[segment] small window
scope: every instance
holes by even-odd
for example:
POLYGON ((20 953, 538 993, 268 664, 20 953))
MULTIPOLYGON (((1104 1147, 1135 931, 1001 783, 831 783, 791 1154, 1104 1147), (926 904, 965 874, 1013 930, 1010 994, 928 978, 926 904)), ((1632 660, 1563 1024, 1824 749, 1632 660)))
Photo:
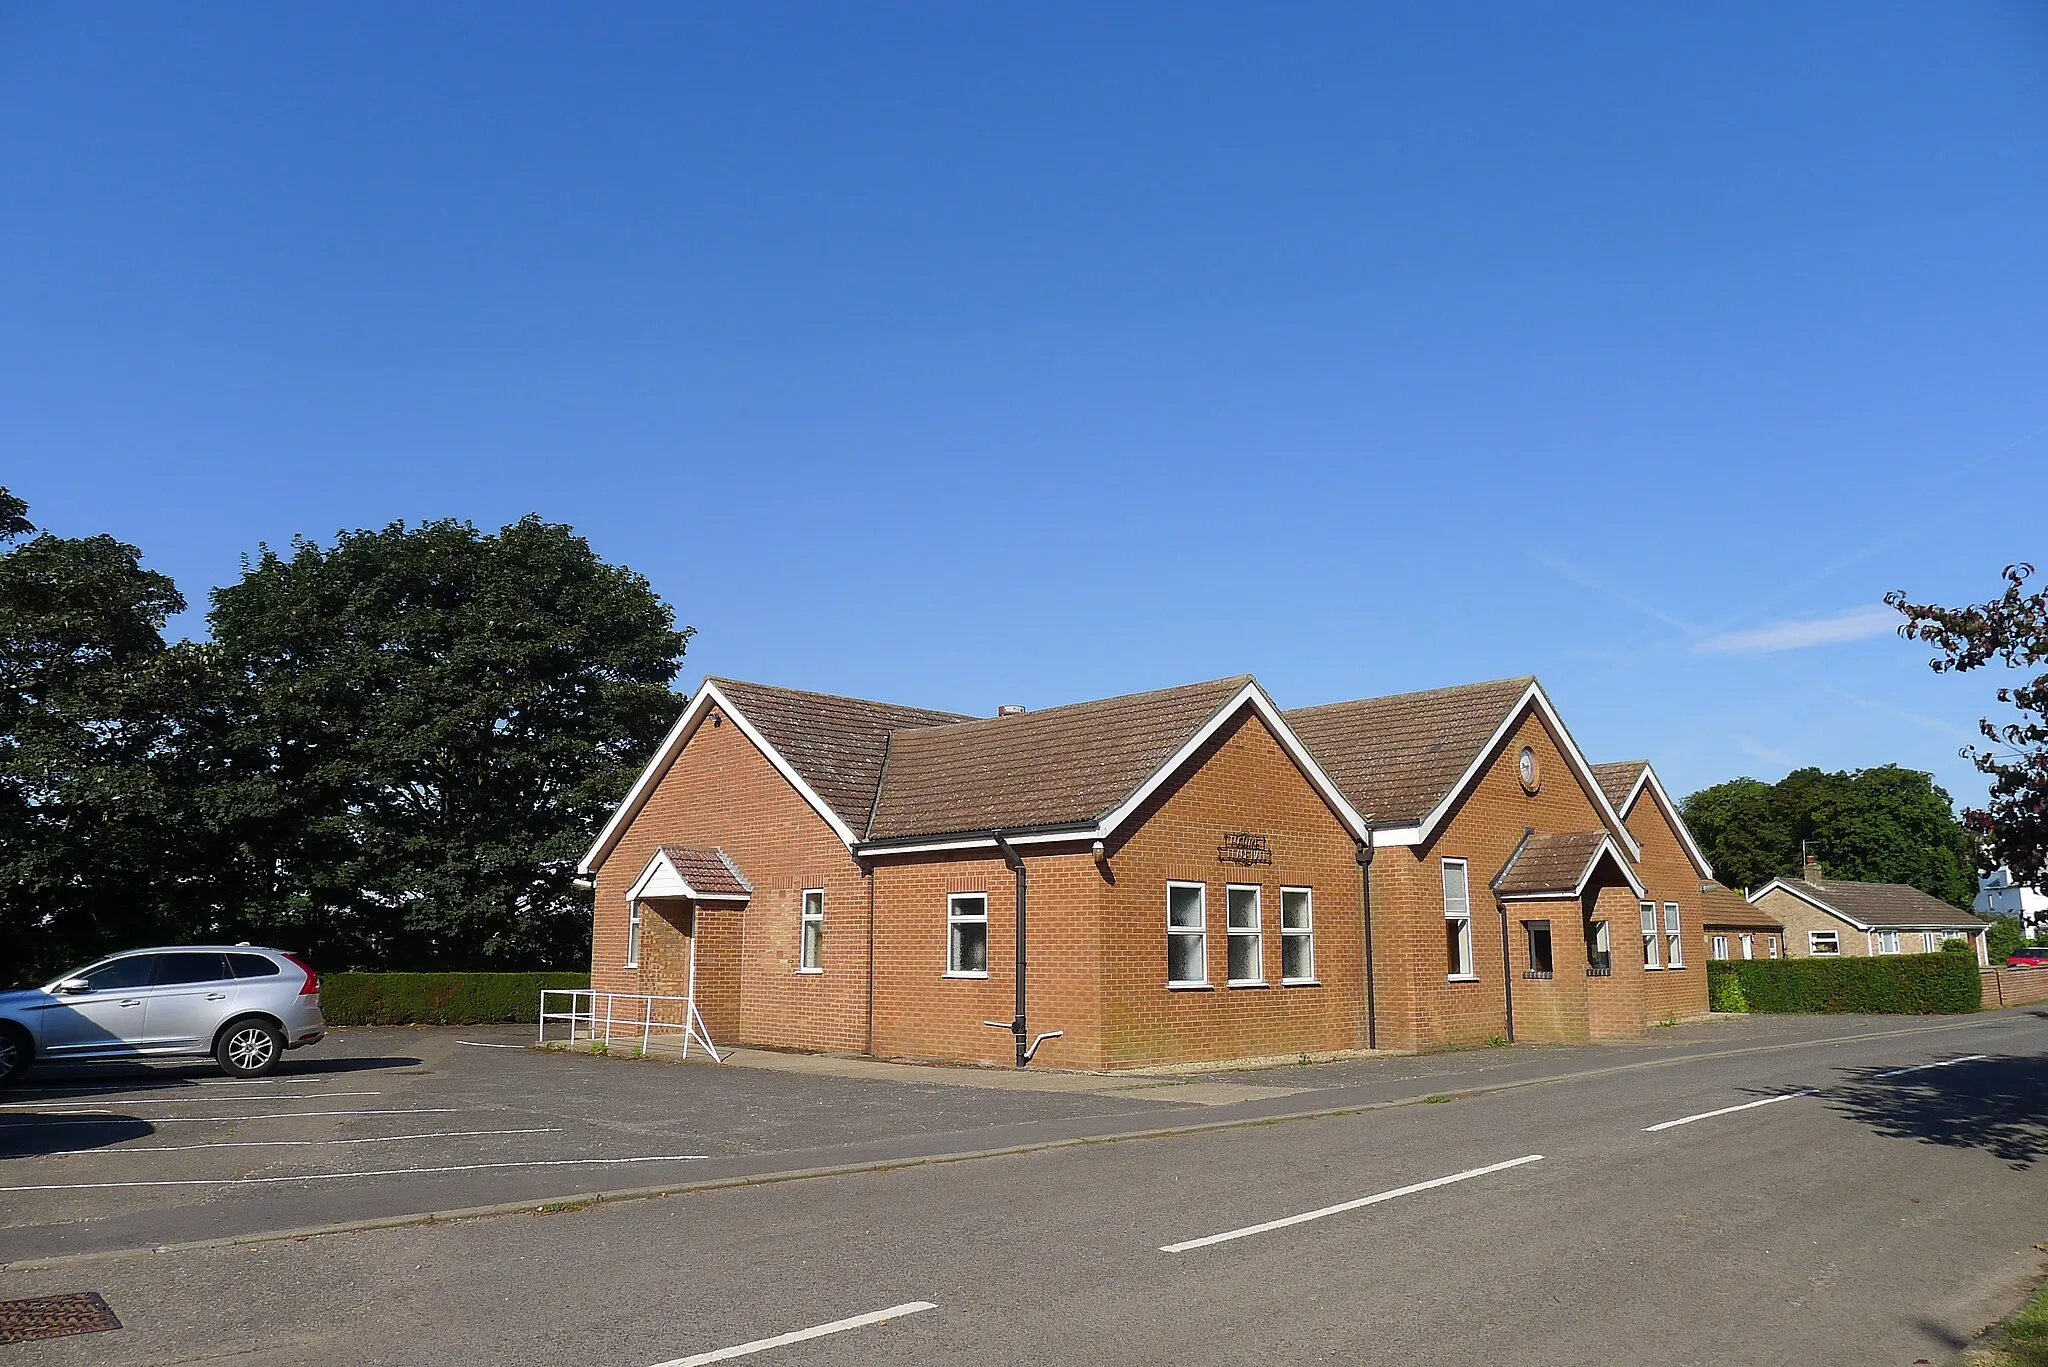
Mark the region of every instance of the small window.
POLYGON ((1773 934, 1766 936, 1767 958, 1775 960, 1781 956, 1781 947, 1779 935, 1773 934))
POLYGON ((1527 950, 1528 967, 1524 976, 1533 978, 1546 979, 1553 977, 1553 964, 1551 922, 1547 920, 1524 921, 1527 950))
POLYGON ((1588 963, 1588 977, 1611 977, 1612 969, 1611 935, 1608 921, 1601 920, 1589 923, 1586 928, 1588 963))
POLYGON ((1229 985, 1262 985, 1264 981, 1261 890, 1258 886, 1229 885, 1226 890, 1227 902, 1228 979, 1229 985))
POLYGON ((824 930, 824 893, 822 889, 809 889, 802 893, 800 920, 800 971, 813 973, 822 972, 822 949, 824 930))
POLYGON ((1664 904, 1664 927, 1667 947, 1666 964, 1675 969, 1684 967, 1682 943, 1680 903, 1668 902, 1664 904))
POLYGON ((1442 865, 1447 976, 1451 980, 1476 978, 1467 866, 1464 860, 1444 859, 1442 865))
POLYGON ((157 955, 144 954, 125 957, 91 967, 76 975, 86 980, 95 992, 136 990, 150 986, 156 965, 157 955))
POLYGON ((1751 960, 1755 957, 1754 952, 1754 936, 1749 933, 1743 933, 1740 937, 1741 958, 1745 960, 1751 960))
POLYGON ((641 947, 642 913, 641 904, 636 900, 630 900, 629 905, 628 934, 624 968, 637 968, 639 964, 641 947))
POLYGON ((1644 965, 1646 969, 1655 970, 1662 968, 1657 904, 1642 901, 1639 905, 1644 965))
POLYGON ((1941 937, 1935 932, 1922 932, 1921 939, 1923 952, 1938 952, 1941 947, 1941 937))
POLYGON ((253 978, 280 975, 281 971, 277 963, 263 954, 231 953, 226 956, 236 978, 253 978))
POLYGON ((154 984, 159 987, 218 982, 231 979, 233 975, 227 966, 225 954, 215 952, 196 952, 187 951, 159 954, 154 984))
POLYGON ((1167 930, 1168 982, 1170 986, 1204 986, 1207 982, 1206 957, 1206 885, 1198 883, 1168 883, 1168 926, 1167 930))
POLYGON ((1282 904, 1282 983, 1306 983, 1315 981, 1313 941, 1313 920, 1312 891, 1307 888, 1283 888, 1281 892, 1282 904))
POLYGON ((948 899, 948 925, 949 933, 948 974, 953 976, 987 977, 987 897, 985 893, 951 894, 948 899))
POLYGON ((1879 931, 1876 938, 1878 953, 1889 955, 1901 953, 1901 943, 1899 931, 1879 931))
POLYGON ((1838 933, 1832 930, 1822 931, 1808 932, 1810 956, 1825 957, 1839 955, 1840 950, 1838 933))
POLYGON ((1726 935, 1717 934, 1710 937, 1710 958, 1717 960, 1725 960, 1729 958, 1729 941, 1726 935))

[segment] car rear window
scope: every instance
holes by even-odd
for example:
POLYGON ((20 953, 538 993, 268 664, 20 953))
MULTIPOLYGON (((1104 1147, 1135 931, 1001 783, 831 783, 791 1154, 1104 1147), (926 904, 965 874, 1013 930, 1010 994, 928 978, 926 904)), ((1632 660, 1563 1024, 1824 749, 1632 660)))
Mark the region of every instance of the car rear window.
POLYGON ((280 975, 281 970, 276 962, 263 955, 235 953, 230 953, 227 957, 236 978, 251 978, 280 975))
POLYGON ((227 968, 225 955, 218 952, 172 952, 159 955, 155 986, 168 986, 219 981, 232 977, 227 968))

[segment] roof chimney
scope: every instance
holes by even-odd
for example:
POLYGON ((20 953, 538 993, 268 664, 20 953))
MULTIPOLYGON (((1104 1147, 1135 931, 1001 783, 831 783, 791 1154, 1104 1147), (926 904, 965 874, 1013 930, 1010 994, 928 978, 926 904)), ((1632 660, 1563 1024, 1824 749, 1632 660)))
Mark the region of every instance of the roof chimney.
POLYGON ((1818 883, 1822 881, 1822 870, 1819 860, 1812 853, 1807 853, 1804 857, 1803 877, 1807 882, 1818 883))
POLYGON ((1005 717, 1024 714, 1027 710, 1026 706, 1014 704, 999 705, 996 716, 1005 717))

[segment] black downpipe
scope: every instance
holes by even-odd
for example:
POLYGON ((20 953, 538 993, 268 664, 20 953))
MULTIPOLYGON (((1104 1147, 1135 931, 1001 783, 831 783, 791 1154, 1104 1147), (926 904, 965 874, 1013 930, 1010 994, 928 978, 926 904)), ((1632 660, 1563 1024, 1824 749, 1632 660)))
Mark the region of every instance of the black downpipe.
POLYGON ((1510 1044, 1515 1043, 1515 1032, 1512 984, 1513 980, 1509 934, 1508 910, 1505 901, 1497 900, 1502 934, 1504 983, 1506 1007, 1506 1038, 1510 1044))
POLYGON ((1014 946, 1015 974, 1015 1012, 1011 1027, 1015 1043, 1015 1067, 1024 1068, 1029 1063, 1028 1032, 1026 1013, 1027 980, 1027 881, 1024 861, 1002 833, 998 831, 991 833, 997 847, 1015 878, 1015 923, 1014 946))
POLYGON ((1368 839, 1359 843, 1355 856, 1361 875, 1367 1026, 1367 1049, 1377 1049, 1373 927, 1372 922, 1372 894, 1370 874, 1375 851, 1368 831, 1368 839))

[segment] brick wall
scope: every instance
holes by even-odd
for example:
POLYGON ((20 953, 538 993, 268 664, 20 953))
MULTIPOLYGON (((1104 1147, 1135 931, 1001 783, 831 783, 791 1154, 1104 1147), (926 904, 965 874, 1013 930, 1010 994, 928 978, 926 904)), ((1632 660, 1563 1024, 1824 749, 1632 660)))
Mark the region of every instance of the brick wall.
POLYGON ((1646 786, 1625 819, 1643 854, 1635 867, 1649 899, 1656 903, 1661 935, 1665 903, 1679 904, 1684 967, 1672 968, 1668 961, 1668 936, 1660 945, 1661 969, 1645 972, 1644 1008, 1648 1022, 1707 1014, 1709 1007, 1705 965, 1708 957, 1699 884, 1704 875, 1692 862, 1662 806, 1646 786))
POLYGON ((1754 905, 1783 923, 1786 929, 1786 952, 1789 957, 1809 957, 1809 931, 1835 931, 1838 937, 1841 956, 1863 956, 1871 952, 1865 933, 1818 909, 1802 899, 1782 889, 1772 889, 1761 896, 1754 905))
POLYGON ((2048 969, 1981 969, 1983 1006, 1987 1009, 2048 1002, 2048 969))

